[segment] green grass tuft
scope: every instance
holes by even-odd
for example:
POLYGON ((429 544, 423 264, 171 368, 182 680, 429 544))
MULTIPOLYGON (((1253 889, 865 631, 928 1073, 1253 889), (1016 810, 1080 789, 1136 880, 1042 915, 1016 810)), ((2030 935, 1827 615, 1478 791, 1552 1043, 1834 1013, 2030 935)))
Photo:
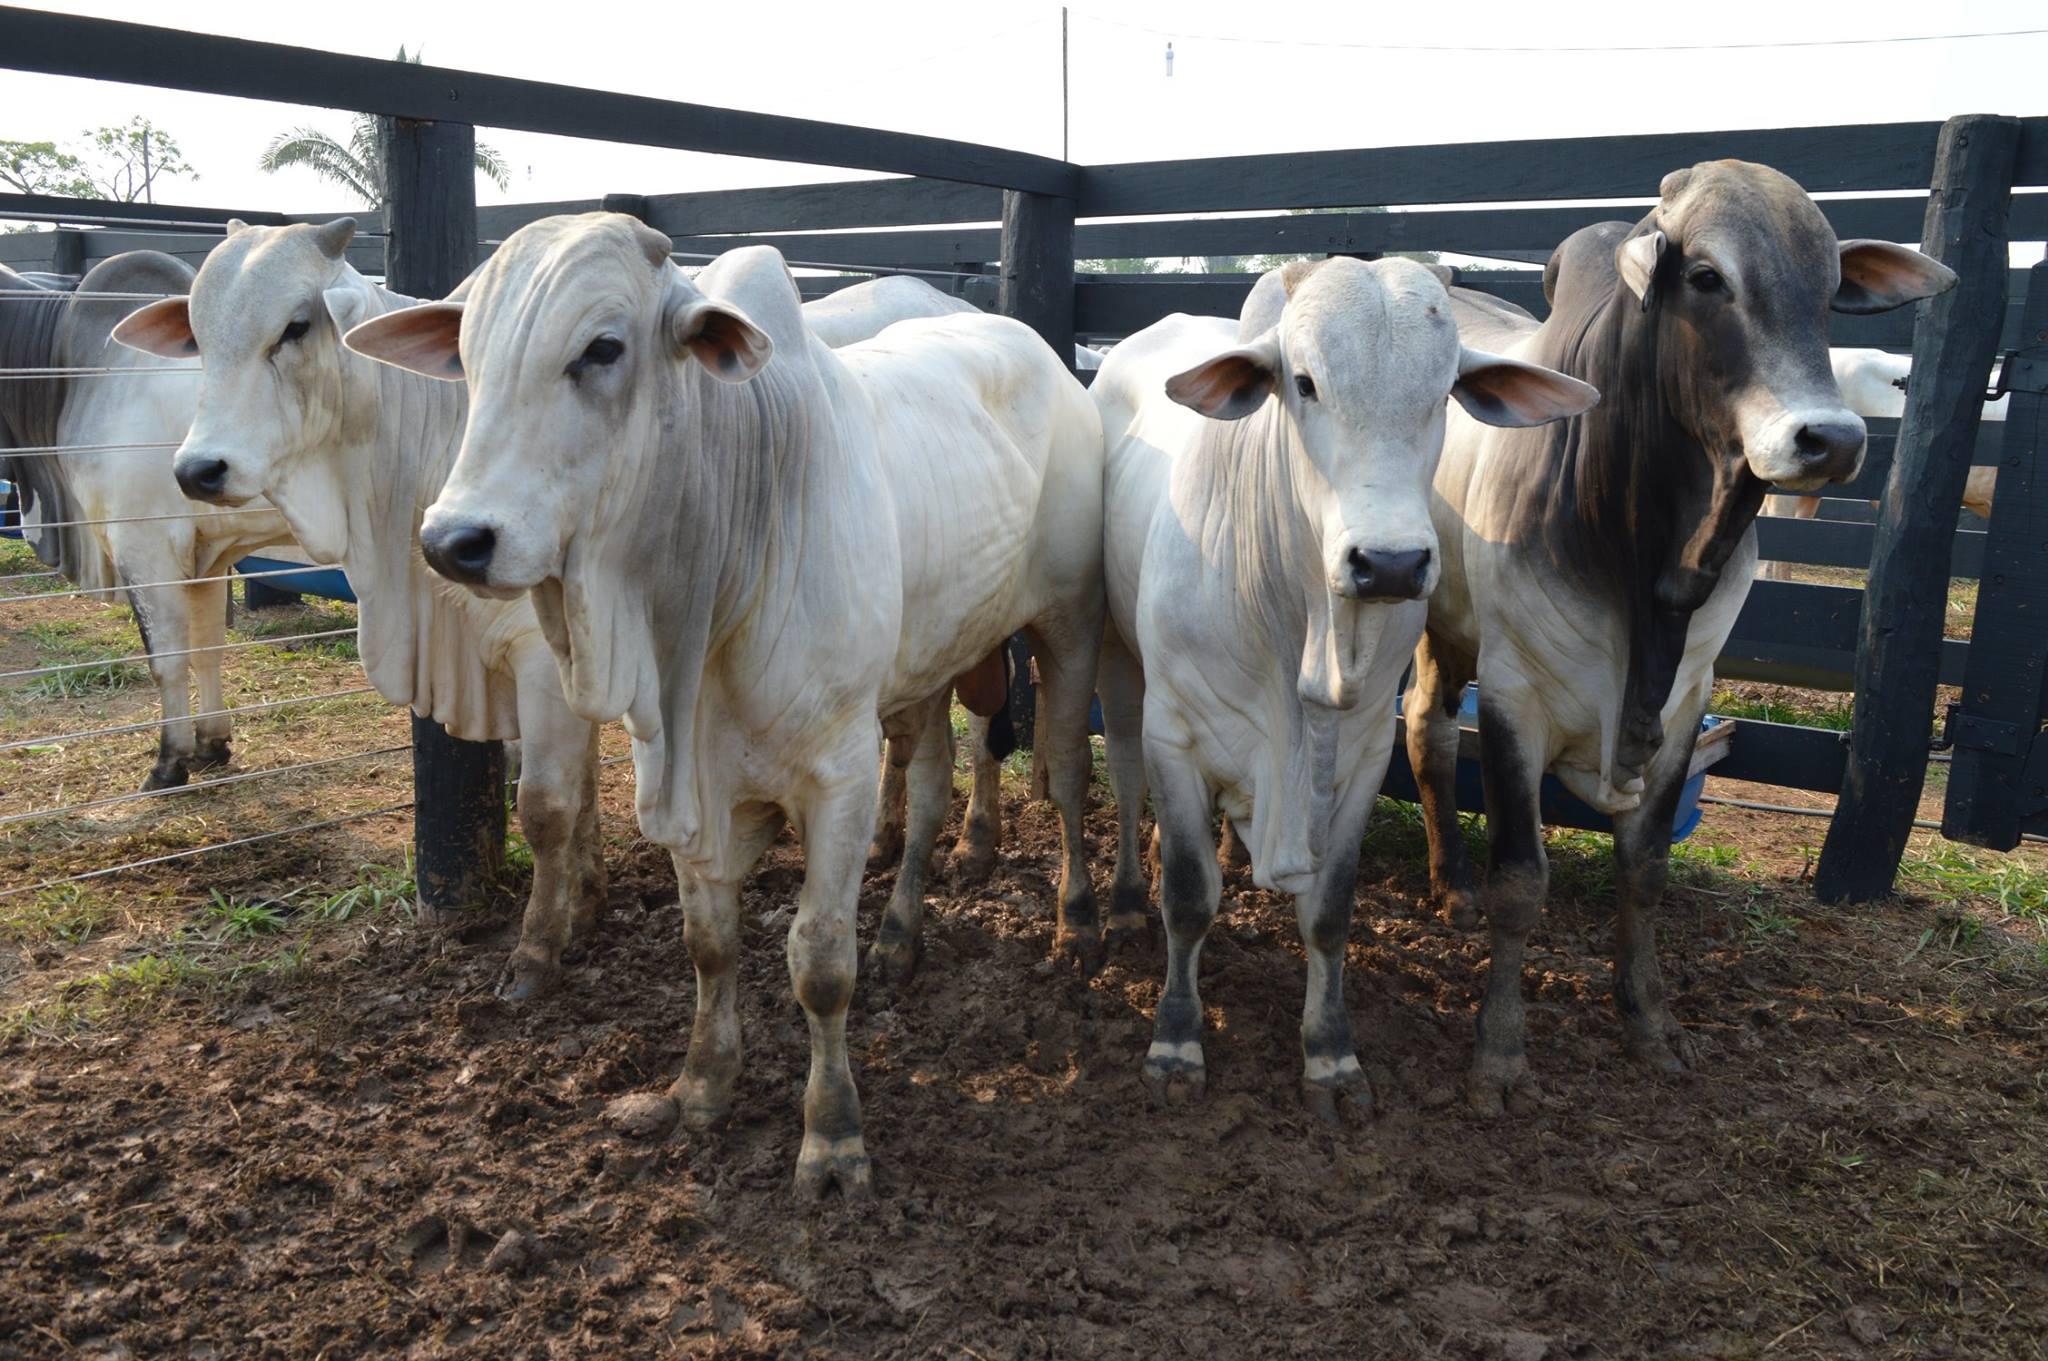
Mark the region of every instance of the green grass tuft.
POLYGON ((27 944, 54 942, 76 945, 89 940, 113 915, 112 907, 78 883, 57 885, 32 894, 0 900, 0 939, 27 944))

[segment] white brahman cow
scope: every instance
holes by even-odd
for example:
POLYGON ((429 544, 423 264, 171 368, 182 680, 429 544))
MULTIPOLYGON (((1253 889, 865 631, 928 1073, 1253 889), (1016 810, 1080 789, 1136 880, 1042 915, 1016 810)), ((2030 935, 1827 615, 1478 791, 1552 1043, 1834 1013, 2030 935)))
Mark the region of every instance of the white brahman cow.
MULTIPOLYGON (((1084 956, 1101 948, 1080 823, 1088 769, 1085 722, 1102 627, 1100 422, 1066 364, 1021 324, 975 314, 900 323, 869 342, 833 352, 806 329, 793 277, 772 247, 731 251, 691 280, 669 260, 670 240, 626 216, 598 214, 543 220, 516 232, 476 275, 466 300, 377 319, 349 337, 364 352, 441 377, 467 376, 473 406, 461 456, 422 528, 422 549, 444 574, 491 595, 532 592, 576 710, 594 720, 621 715, 633 736, 641 827, 675 856, 697 982, 697 1012, 684 1070, 668 1093, 620 1102, 614 1119, 640 1134, 717 1121, 730 1109, 741 1060, 735 993, 739 884, 787 818, 803 843, 806 873, 787 940, 792 985, 810 1023, 812 1057, 796 1183, 806 1193, 867 1191, 871 1178, 844 1035, 857 964, 854 909, 875 811, 879 727, 924 733, 911 772, 912 823, 951 777, 939 741, 948 684, 1021 626, 1032 636, 1044 679, 1043 735, 1066 839, 1059 945, 1084 956)), ((872 958, 888 964, 912 952, 922 894, 905 897, 915 858, 908 855, 872 958)))
POLYGON ((1339 259, 1288 266, 1248 301, 1240 322, 1174 315, 1125 340, 1110 354, 1093 387, 1106 437, 1105 566, 1114 631, 1103 649, 1102 698, 1120 829, 1111 929, 1140 925, 1145 895, 1136 829, 1148 782, 1157 814, 1169 963, 1143 1078, 1157 1096, 1206 1085, 1197 961, 1221 893, 1211 825, 1219 806, 1244 838, 1257 885, 1293 894, 1309 965, 1302 1033, 1304 1095, 1324 1117, 1371 1107, 1371 1091, 1355 1052, 1342 979, 1361 837, 1392 750, 1399 679, 1420 634, 1439 563, 1428 501, 1451 396, 1482 420, 1523 426, 1575 414, 1598 400, 1593 388, 1545 369, 1463 348, 1443 283, 1419 263, 1339 259))
POLYGON ((141 306, 136 294, 183 294, 192 283, 192 268, 168 255, 141 250, 113 256, 94 266, 72 291, 48 277, 27 278, 0 266, 0 325, 0 368, 115 370, 0 381, 0 471, 22 491, 24 533, 41 560, 84 589, 125 587, 164 714, 158 752, 144 789, 183 786, 194 772, 227 764, 232 720, 226 716, 221 671, 229 586, 225 579, 143 588, 144 584, 224 577, 235 560, 258 549, 292 542, 283 518, 257 502, 241 513, 225 514, 187 501, 171 475, 172 452, 190 425, 200 378, 189 352, 159 358, 126 350, 108 340, 118 321, 141 306), (75 453, 5 455, 5 449, 74 447, 75 453))
POLYGON ((460 442, 466 409, 463 390, 371 362, 342 347, 341 333, 358 322, 415 303, 364 279, 345 259, 356 223, 344 218, 322 226, 248 227, 236 222, 193 281, 191 295, 142 307, 115 330, 118 341, 158 354, 198 355, 204 362, 197 411, 175 464, 178 482, 195 498, 233 507, 267 494, 318 559, 343 564, 359 601, 359 640, 364 669, 380 693, 470 740, 520 739, 519 817, 535 859, 533 884, 504 987, 506 997, 522 1001, 556 982, 565 950, 589 933, 602 907, 605 885, 597 811, 598 728, 566 705, 555 661, 529 600, 488 600, 449 588, 421 562, 415 543, 420 517, 442 485, 460 442))

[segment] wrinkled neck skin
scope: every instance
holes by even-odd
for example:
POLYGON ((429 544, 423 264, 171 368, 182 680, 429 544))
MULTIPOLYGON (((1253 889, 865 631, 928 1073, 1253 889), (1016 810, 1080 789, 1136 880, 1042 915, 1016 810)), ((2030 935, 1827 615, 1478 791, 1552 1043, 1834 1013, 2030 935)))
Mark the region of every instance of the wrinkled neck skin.
POLYGON ((1687 388, 1688 363, 1665 361, 1667 323, 1659 312, 1642 313, 1634 296, 1617 284, 1576 328, 1554 316, 1541 332, 1535 360, 1595 383, 1608 397, 1584 415, 1529 434, 1543 443, 1546 456, 1540 473, 1512 480, 1517 503, 1511 523, 1539 523, 1560 567, 1583 591, 1610 601, 1626 630, 1628 662, 1614 763, 1617 786, 1638 775, 1662 736, 1662 714, 1676 681, 1692 616, 1715 593, 1727 564, 1749 532, 1767 489, 1743 460, 1739 433, 1687 388))
MULTIPOLYGON (((1326 508, 1337 494, 1303 448, 1279 401, 1269 401, 1261 410, 1237 422, 1206 421, 1199 446, 1171 492, 1175 516, 1192 531, 1206 573, 1229 606, 1235 632, 1281 664, 1285 694, 1285 760, 1277 772, 1278 788, 1263 791, 1255 817, 1254 872, 1264 886, 1294 891, 1322 865, 1337 792, 1340 723, 1345 713, 1381 697, 1362 694, 1362 686, 1391 631, 1416 623, 1420 612, 1338 597, 1329 589, 1323 544, 1326 508)), ((1415 641, 1404 632, 1398 646, 1404 654, 1415 641)))
MULTIPOLYGON (((888 573, 879 566, 864 575, 867 544, 841 541, 871 498, 846 492, 846 443, 809 359, 778 348, 775 361, 746 384, 716 382, 693 360, 664 366, 660 399, 637 404, 620 444, 647 455, 607 459, 603 487, 572 528, 562 576, 535 589, 533 597, 573 709, 594 721, 621 716, 634 739, 638 811, 645 834, 690 861, 721 865, 736 801, 774 798, 781 789, 744 787, 753 768, 765 771, 807 756, 771 749, 774 733, 811 734, 833 719, 863 679, 849 658, 846 676, 791 662, 782 654, 831 647, 831 637, 867 622, 861 586, 886 595, 888 573), (738 742, 746 747, 742 759, 713 759, 706 750, 738 742)), ((877 676, 868 676, 864 717, 871 722, 877 676)), ((877 655, 892 655, 896 628, 889 626, 877 655)))

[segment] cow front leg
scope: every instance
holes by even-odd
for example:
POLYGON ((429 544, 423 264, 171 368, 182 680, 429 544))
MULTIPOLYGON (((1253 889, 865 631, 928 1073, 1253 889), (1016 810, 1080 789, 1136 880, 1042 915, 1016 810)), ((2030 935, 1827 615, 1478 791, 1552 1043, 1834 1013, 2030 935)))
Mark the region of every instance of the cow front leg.
POLYGON ((1151 927, 1145 853, 1139 838, 1147 792, 1143 742, 1144 680, 1140 663, 1112 627, 1106 629, 1101 648, 1098 682, 1104 721, 1106 762, 1116 806, 1117 844, 1109 910, 1104 927, 1106 947, 1143 936, 1151 927))
POLYGON ((1511 1100, 1519 1107, 1532 1103, 1535 1092, 1526 1061, 1526 1024, 1521 979, 1527 937, 1539 916, 1547 891, 1547 858, 1542 839, 1539 809, 1542 739, 1533 704, 1514 708, 1495 700, 1481 682, 1480 741, 1491 854, 1483 907, 1491 935, 1491 952, 1484 994, 1477 1019, 1475 1053, 1468 1081, 1468 1101, 1476 1113, 1498 1116, 1511 1100))
POLYGON ((872 1191, 871 1170, 863 1139, 858 1095, 852 1078, 846 1042, 846 1016, 855 985, 857 965, 856 915, 862 848, 875 813, 866 779, 855 773, 873 759, 872 731, 858 740, 840 763, 850 774, 839 786, 823 785, 799 812, 807 872, 786 946, 795 996, 805 1012, 811 1039, 811 1061, 804 1102, 805 1132, 794 1175, 799 1196, 815 1200, 836 1184, 846 1198, 864 1197, 872 1191))
POLYGON ((1001 837, 1000 789, 1001 785, 1001 763, 988 746, 990 718, 971 714, 968 721, 969 757, 972 775, 972 789, 960 836, 948 860, 947 876, 955 885, 968 886, 984 881, 994 868, 1001 837))
POLYGON ((1203 1016, 1198 987, 1199 955, 1220 902, 1221 876, 1211 839, 1213 792, 1183 750, 1168 749, 1155 742, 1146 757, 1161 846, 1161 901, 1167 939, 1167 965, 1164 991, 1156 1011, 1154 1035, 1143 1067, 1144 1082, 1155 1100, 1164 1104, 1181 1094, 1198 1099, 1206 1089, 1206 1068, 1202 1040, 1203 1016))
POLYGON ((1613 998, 1623 1027, 1625 1051, 1633 1058, 1663 1073, 1682 1074, 1697 1057, 1697 1044, 1670 1013, 1656 954, 1656 918, 1668 877, 1670 835, 1690 763, 1704 701, 1704 696, 1681 711, 1682 726, 1670 728, 1647 777, 1645 795, 1639 807, 1615 816, 1614 847, 1617 863, 1618 912, 1615 939, 1613 998))
MULTIPOLYGON (((1343 804, 1332 821, 1328 853, 1309 892, 1296 896, 1297 919, 1306 955, 1306 988, 1301 1034, 1303 1057, 1303 1096, 1308 1109, 1331 1125, 1369 1116, 1374 1106, 1371 1086, 1357 1056, 1344 989, 1344 963, 1349 940, 1361 841, 1381 779, 1364 780, 1365 770, 1346 788, 1343 804)), ((1383 778, 1385 757, 1381 755, 1377 769, 1383 778)))
POLYGON ((1062 858, 1054 952, 1056 957, 1074 962, 1086 976, 1099 972, 1105 958, 1102 931, 1089 864, 1084 816, 1093 760, 1088 735, 1088 713, 1096 685, 1103 623, 1099 609, 1083 617, 1062 617, 1027 630, 1034 656, 1039 659, 1040 697, 1036 742, 1047 763, 1047 791, 1059 815, 1062 835, 1062 858))
POLYGON ((185 588, 192 675, 196 684, 198 712, 212 716, 195 719, 195 748, 187 766, 194 771, 222 767, 230 764, 232 720, 227 714, 222 674, 229 583, 223 579, 185 588))
POLYGON ((907 773, 907 815, 902 853, 895 884, 868 957, 871 974, 881 986, 905 986, 913 976, 919 961, 924 903, 931 853, 951 801, 953 754, 947 690, 917 706, 912 717, 912 750, 907 773))
POLYGON ((1459 709, 1465 687, 1472 678, 1471 666, 1426 636, 1417 648, 1413 678, 1402 703, 1407 749, 1421 804, 1429 851, 1432 898, 1450 925, 1459 930, 1473 930, 1481 923, 1476 879, 1464 841, 1456 794, 1460 736, 1459 709))
POLYGON ((551 654, 539 657, 546 670, 521 666, 517 690, 522 738, 517 803, 521 830, 533 853, 533 880, 522 918, 521 937, 509 961, 501 997, 519 1003, 551 990, 560 978, 564 951, 593 932, 606 890, 597 822, 598 727, 575 715, 563 701, 551 654))

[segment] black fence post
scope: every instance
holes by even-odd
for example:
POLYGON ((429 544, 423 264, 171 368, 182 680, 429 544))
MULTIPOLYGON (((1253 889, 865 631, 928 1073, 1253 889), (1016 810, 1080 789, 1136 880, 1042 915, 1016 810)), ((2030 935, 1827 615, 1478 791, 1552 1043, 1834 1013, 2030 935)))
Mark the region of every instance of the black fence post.
MULTIPOLYGON (((414 764, 416 877, 423 914, 447 914, 478 905, 503 866, 506 825, 506 767, 502 743, 459 740, 440 725, 415 713, 412 718, 414 764)), ((475 128, 461 123, 381 118, 386 180, 387 284, 398 293, 439 299, 460 283, 474 267, 478 235, 475 195, 475 128)))
POLYGON ((1985 386, 2004 323, 2008 272, 2007 218, 2021 134, 2018 119, 1972 114, 1947 121, 1940 131, 1922 246, 1959 275, 1955 289, 1917 305, 1912 378, 1881 511, 1860 627, 1850 762, 1816 875, 1815 894, 1824 902, 1865 901, 1890 893, 1917 811, 1925 779, 1957 510, 1972 460, 1985 386))
POLYGON ((2010 392, 1961 703, 1950 725, 1954 756, 1943 820, 1943 835, 1998 850, 2011 850, 2048 808, 2048 736, 2041 732, 2048 711, 2048 529, 2048 455, 2043 454, 2048 422, 2048 260, 2030 269, 2018 345, 2006 359, 2003 374, 2010 392))
POLYGON ((55 232, 55 239, 53 247, 52 272, 61 275, 83 276, 87 271, 85 233, 79 230, 59 227, 55 232))
MULTIPOLYGON (((998 311, 1033 327, 1071 371, 1074 363, 1075 323, 1075 201, 1065 197, 1006 190, 1003 196, 998 311)), ((1035 724, 1035 694, 1031 684, 1028 648, 1017 638, 1011 644, 1015 670, 1012 681, 1010 708, 1019 747, 1033 747, 1035 724)), ((1043 782, 1034 747, 1033 795, 1043 782)))

